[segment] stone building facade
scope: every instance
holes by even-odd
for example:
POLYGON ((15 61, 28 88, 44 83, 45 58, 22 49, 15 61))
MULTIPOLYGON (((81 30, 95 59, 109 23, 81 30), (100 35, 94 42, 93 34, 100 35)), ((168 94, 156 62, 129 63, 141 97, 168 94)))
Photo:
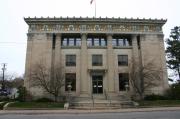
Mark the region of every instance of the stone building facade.
POLYGON ((130 79, 130 72, 133 61, 138 61, 142 65, 152 60, 156 67, 161 69, 163 71, 160 83, 156 86, 148 90, 147 93, 163 93, 164 90, 168 88, 168 84, 166 67, 163 36, 162 27, 166 22, 166 20, 160 19, 143 19, 113 18, 49 18, 38 18, 23 18, 29 27, 28 32, 26 61, 25 76, 25 85, 30 92, 35 96, 42 97, 47 94, 39 88, 30 87, 29 76, 34 64, 43 59, 48 67, 61 63, 65 68, 65 86, 61 90, 63 95, 67 94, 67 88, 68 82, 71 82, 72 87, 71 91, 72 95, 79 97, 89 97, 92 95, 102 95, 106 93, 113 95, 125 94, 127 85, 131 88, 129 92, 133 92, 133 89, 129 81, 130 79))

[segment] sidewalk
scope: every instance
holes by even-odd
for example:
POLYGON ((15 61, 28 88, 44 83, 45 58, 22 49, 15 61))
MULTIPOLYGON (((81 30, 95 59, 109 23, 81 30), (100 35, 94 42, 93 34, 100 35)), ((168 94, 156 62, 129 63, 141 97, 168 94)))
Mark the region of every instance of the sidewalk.
POLYGON ((118 113, 133 112, 144 112, 159 111, 172 111, 179 110, 180 112, 180 107, 159 107, 155 108, 137 108, 121 109, 115 109, 99 110, 72 110, 74 109, 66 110, 2 110, 0 111, 0 115, 5 114, 86 114, 93 113, 91 114, 96 113, 118 113))

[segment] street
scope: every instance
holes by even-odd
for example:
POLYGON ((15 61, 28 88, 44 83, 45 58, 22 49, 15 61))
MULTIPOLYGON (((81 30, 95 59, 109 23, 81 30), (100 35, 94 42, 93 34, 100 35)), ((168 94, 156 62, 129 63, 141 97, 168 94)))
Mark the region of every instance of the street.
POLYGON ((81 114, 34 114, 36 115, 30 114, 2 114, 0 115, 0 119, 179 119, 180 117, 180 111, 155 111, 151 112, 134 112, 116 113, 99 113, 81 114))

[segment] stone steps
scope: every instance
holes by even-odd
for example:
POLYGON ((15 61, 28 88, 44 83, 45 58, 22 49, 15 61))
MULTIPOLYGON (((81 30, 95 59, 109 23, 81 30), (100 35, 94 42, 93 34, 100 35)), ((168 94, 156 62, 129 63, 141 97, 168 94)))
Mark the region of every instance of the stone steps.
POLYGON ((125 95, 119 95, 110 97, 110 99, 105 99, 105 96, 103 95, 95 95, 94 94, 93 99, 90 97, 79 97, 73 98, 75 99, 71 101, 70 107, 74 109, 74 108, 77 109, 84 109, 82 108, 87 109, 109 109, 110 107, 110 109, 127 108, 134 107, 134 102, 129 99, 131 98, 125 95))

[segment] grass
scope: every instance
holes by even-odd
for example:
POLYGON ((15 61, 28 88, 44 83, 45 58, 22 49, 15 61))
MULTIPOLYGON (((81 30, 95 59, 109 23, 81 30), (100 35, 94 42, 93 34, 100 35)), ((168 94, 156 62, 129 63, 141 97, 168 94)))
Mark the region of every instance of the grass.
POLYGON ((7 103, 6 101, 4 102, 0 102, 0 110, 2 110, 4 105, 7 103))
POLYGON ((64 103, 50 102, 16 102, 11 104, 7 107, 14 108, 34 108, 32 109, 36 108, 38 109, 45 108, 51 108, 49 109, 58 108, 64 108, 64 103))
POLYGON ((138 102, 141 108, 142 107, 154 107, 158 106, 162 107, 171 106, 180 106, 180 100, 156 100, 154 101, 140 101, 138 102))

